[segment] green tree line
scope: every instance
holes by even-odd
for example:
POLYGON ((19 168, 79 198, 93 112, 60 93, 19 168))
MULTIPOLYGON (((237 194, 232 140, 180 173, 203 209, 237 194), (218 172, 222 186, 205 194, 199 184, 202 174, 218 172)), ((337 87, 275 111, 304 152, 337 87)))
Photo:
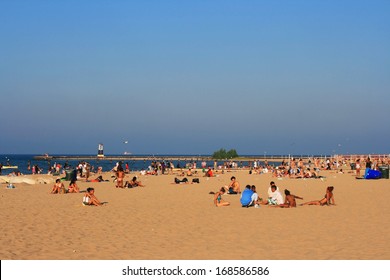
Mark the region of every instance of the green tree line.
POLYGON ((238 156, 237 151, 234 149, 232 149, 228 151, 225 151, 227 150, 222 148, 219 150, 214 152, 212 156, 213 159, 224 159, 237 158, 238 156))

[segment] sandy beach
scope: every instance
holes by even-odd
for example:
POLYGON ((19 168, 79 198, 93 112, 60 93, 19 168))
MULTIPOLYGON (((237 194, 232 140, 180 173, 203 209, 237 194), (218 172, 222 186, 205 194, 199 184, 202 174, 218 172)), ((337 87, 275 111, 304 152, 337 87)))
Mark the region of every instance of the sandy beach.
MULTIPOLYGON (((77 181, 81 190, 94 186, 98 198, 107 203, 104 207, 82 206, 82 194, 49 194, 55 177, 48 175, 29 175, 24 177, 34 180, 39 176, 43 179, 34 184, 15 183, 16 189, 6 189, 7 183, 0 183, 1 238, 0 243, 0 259, 89 260, 105 260, 194 259, 217 260, 221 259, 322 260, 332 259, 371 260, 390 259, 390 222, 389 216, 390 179, 358 180, 350 173, 339 174, 331 171, 320 171, 326 179, 284 179, 272 178, 271 174, 249 174, 247 170, 238 170, 207 178, 199 176, 201 184, 172 184, 176 175, 144 176, 134 173, 126 176, 127 181, 136 174, 147 187, 130 189, 116 189, 110 173, 104 173, 103 178, 111 181, 96 183, 77 181), (214 207, 211 191, 217 191, 220 187, 229 183, 231 176, 236 176, 243 190, 246 184, 256 185, 260 197, 266 197, 270 180, 275 182, 282 191, 286 188, 295 194, 304 198, 302 202, 321 199, 324 195, 326 187, 331 185, 335 187, 334 193, 336 206, 299 206, 293 209, 283 209, 264 206, 257 208, 241 208, 239 196, 227 195, 222 197, 232 204, 227 207, 214 207)), ((64 181, 66 188, 70 182, 64 181)))

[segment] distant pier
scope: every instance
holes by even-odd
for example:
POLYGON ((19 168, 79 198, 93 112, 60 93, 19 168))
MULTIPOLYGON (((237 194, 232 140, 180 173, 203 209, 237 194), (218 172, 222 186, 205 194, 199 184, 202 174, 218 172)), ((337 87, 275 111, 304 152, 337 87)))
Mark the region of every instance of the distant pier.
POLYGON ((65 160, 88 161, 103 161, 101 160, 108 161, 145 161, 149 160, 154 161, 162 160, 177 161, 198 161, 203 160, 208 161, 213 160, 211 156, 190 156, 192 155, 184 156, 144 156, 125 155, 99 156, 77 155, 78 156, 70 155, 58 155, 48 156, 42 155, 44 156, 34 156, 34 160, 46 161, 55 160, 65 160))
MULTIPOLYGON (((51 156, 45 155, 38 156, 34 156, 34 160, 45 161, 58 160, 93 161, 158 161, 193 161, 213 161, 214 159, 209 155, 152 155, 148 156, 142 155, 114 155, 100 156, 78 155, 55 155, 51 156)), ((287 161, 291 158, 307 160, 314 157, 312 156, 307 156, 275 155, 257 155, 253 156, 242 156, 237 158, 231 159, 220 159, 217 161, 230 161, 230 160, 238 162, 261 160, 263 161, 266 160, 270 162, 282 162, 283 160, 287 161)), ((325 158, 330 157, 326 155, 321 156, 314 156, 316 157, 325 158)))

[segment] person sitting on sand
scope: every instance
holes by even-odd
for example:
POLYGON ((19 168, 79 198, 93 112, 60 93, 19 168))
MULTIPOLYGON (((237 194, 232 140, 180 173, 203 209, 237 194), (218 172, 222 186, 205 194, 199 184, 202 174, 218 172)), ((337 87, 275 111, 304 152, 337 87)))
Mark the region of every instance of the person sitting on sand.
POLYGON ((283 204, 278 205, 278 207, 285 208, 289 208, 296 207, 296 200, 294 199, 302 199, 304 198, 291 194, 289 190, 285 189, 284 194, 285 192, 285 200, 283 204))
POLYGON ((213 173, 211 167, 209 167, 208 170, 205 175, 207 177, 213 177, 213 173))
POLYGON ((258 208, 260 204, 260 201, 263 199, 259 198, 259 197, 256 191, 256 187, 253 185, 252 184, 251 189, 253 192, 251 199, 251 204, 250 202, 249 206, 255 206, 255 208, 258 208))
POLYGON ((276 188, 276 191, 280 191, 278 187, 276 185, 274 181, 271 181, 270 183, 270 187, 268 189, 268 198, 271 198, 273 196, 272 187, 273 186, 277 187, 276 188))
MULTIPOLYGON (((219 191, 215 193, 214 198, 214 203, 216 207, 227 206, 231 205, 230 204, 229 202, 225 201, 222 199, 222 195, 224 195, 226 191, 224 187, 222 187, 219 191)), ((210 194, 214 194, 214 192, 210 192, 210 194)))
POLYGON ((228 194, 237 194, 241 193, 240 186, 239 182, 235 179, 237 178, 233 176, 231 178, 231 183, 227 186, 225 186, 225 190, 226 189, 228 194))
POLYGON ((52 189, 51 194, 62 194, 60 193, 65 194, 66 192, 66 190, 64 185, 61 181, 60 179, 57 179, 55 184, 54 185, 52 189))
POLYGON ((83 205, 90 205, 101 206, 104 204, 100 202, 94 194, 94 188, 87 188, 87 192, 85 194, 83 198, 83 205))
POLYGON ((77 185, 75 180, 72 180, 69 185, 68 189, 68 193, 79 193, 80 191, 78 186, 77 185))
POLYGON ((240 202, 242 206, 243 207, 247 207, 251 206, 253 192, 250 185, 246 185, 246 187, 244 191, 243 191, 241 195, 240 202))
POLYGON ((301 204, 301 206, 306 205, 321 205, 319 206, 328 205, 335 205, 335 202, 333 192, 334 187, 332 186, 328 186, 326 190, 326 194, 325 194, 324 198, 320 199, 321 200, 312 201, 301 204))
POLYGON ((142 185, 141 181, 137 181, 137 177, 135 175, 130 182, 126 181, 125 188, 127 187, 130 188, 139 187, 137 186, 141 187, 144 187, 144 185, 142 185))
POLYGON ((187 176, 192 176, 192 174, 193 176, 192 171, 190 167, 187 172, 187 176))
POLYGON ((261 202, 261 204, 268 205, 279 205, 284 203, 284 202, 283 198, 281 194, 277 188, 278 187, 274 184, 272 184, 271 187, 271 194, 269 194, 269 198, 265 201, 261 202))

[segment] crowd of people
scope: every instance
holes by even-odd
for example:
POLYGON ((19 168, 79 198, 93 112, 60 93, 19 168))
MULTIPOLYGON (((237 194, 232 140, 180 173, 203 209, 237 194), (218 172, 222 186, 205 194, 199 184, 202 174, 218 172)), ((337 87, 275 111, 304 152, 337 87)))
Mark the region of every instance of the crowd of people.
MULTIPOLYGON (((217 192, 210 192, 210 194, 214 194, 214 205, 218 207, 231 205, 221 197, 224 195, 240 195, 240 202, 243 207, 252 207, 258 208, 262 205, 267 205, 282 208, 292 208, 297 206, 296 199, 304 200, 302 197, 292 194, 289 190, 285 189, 284 192, 285 197, 284 198, 280 190, 276 185, 274 181, 271 181, 267 193, 267 197, 263 199, 257 193, 255 185, 246 185, 245 189, 241 192, 240 185, 234 176, 233 176, 229 185, 221 187, 217 192)), ((329 185, 326 190, 325 196, 319 200, 310 201, 300 204, 301 206, 308 205, 336 205, 333 193, 334 187, 329 185)))
MULTIPOLYGON (((332 159, 326 159, 314 158, 307 161, 292 158, 288 160, 284 160, 280 165, 274 166, 265 161, 262 165, 260 161, 254 161, 249 164, 249 174, 257 174, 272 173, 272 177, 305 178, 323 178, 319 173, 323 170, 333 170, 343 173, 341 167, 351 165, 350 172, 354 172, 358 177, 363 168, 378 169, 379 165, 386 163, 379 159, 372 159, 369 157, 352 159, 338 158, 336 157, 332 159)), ((263 198, 259 196, 254 185, 246 185, 243 191, 235 176, 231 176, 229 184, 220 188, 214 195, 213 201, 216 206, 227 206, 231 204, 223 199, 223 195, 239 195, 242 207, 259 207, 262 205, 266 205, 283 208, 297 207, 296 199, 303 200, 303 198, 291 193, 288 189, 284 189, 284 198, 281 191, 272 180, 270 184, 267 197, 263 198)), ((200 177, 198 176, 211 177, 218 176, 219 171, 223 174, 226 169, 238 166, 232 162, 222 168, 222 173, 219 165, 215 170, 215 163, 213 168, 204 161, 201 164, 202 174, 196 170, 196 161, 186 166, 188 170, 177 170, 177 176, 200 177)), ((112 170, 116 188, 125 188, 146 187, 138 178, 138 176, 132 176, 131 180, 126 180, 126 175, 130 173, 129 165, 126 163, 125 168, 122 167, 122 163, 118 161, 112 170)), ((151 175, 174 174, 174 167, 172 162, 153 161, 147 171, 141 170, 140 175, 151 175)), ((101 174, 101 169, 94 170, 93 166, 86 162, 81 162, 76 166, 77 178, 83 178, 87 182, 96 182, 109 181, 103 179, 101 175, 94 179, 90 179, 91 173, 101 174)), ((72 179, 66 189, 61 179, 57 179, 50 192, 52 194, 78 193, 82 192, 77 185, 76 179, 72 179)), ((335 205, 333 192, 334 187, 329 185, 323 198, 302 203, 299 205, 335 205)), ((88 205, 96 205, 101 202, 95 197, 93 188, 88 188, 85 195, 88 199, 88 205)), ((63 167, 61 164, 56 163, 49 168, 49 172, 58 174, 70 167, 66 163, 63 167)), ((28 168, 34 175, 42 171, 37 165, 30 165, 30 162, 28 168)), ((191 183, 187 178, 181 179, 175 178, 174 183, 178 184, 183 183, 191 183)), ((199 183, 199 178, 193 178, 192 183, 199 183)))

